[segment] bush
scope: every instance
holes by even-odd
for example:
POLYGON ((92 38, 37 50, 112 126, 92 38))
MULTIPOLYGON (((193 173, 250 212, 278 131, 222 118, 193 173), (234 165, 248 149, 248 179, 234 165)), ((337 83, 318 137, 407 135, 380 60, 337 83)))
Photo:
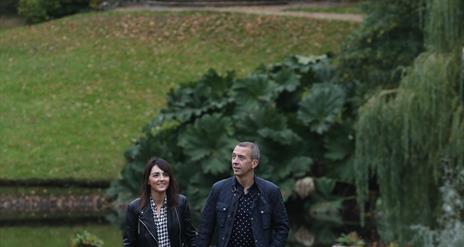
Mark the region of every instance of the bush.
POLYGON ((339 195, 334 192, 334 186, 337 181, 349 183, 353 179, 350 159, 353 145, 350 113, 345 111, 347 100, 344 87, 334 82, 334 73, 330 58, 326 56, 310 57, 293 56, 280 63, 265 67, 261 67, 245 78, 236 78, 232 72, 223 76, 211 70, 199 81, 181 86, 169 93, 166 107, 144 129, 144 134, 125 154, 128 163, 121 173, 121 179, 112 183, 109 193, 111 197, 121 203, 126 203, 137 195, 145 163, 152 156, 162 157, 171 162, 183 193, 187 194, 194 210, 201 208, 212 184, 220 179, 230 176, 230 156, 234 145, 241 141, 250 140, 258 143, 262 152, 258 175, 278 184, 285 199, 297 200, 295 190, 296 183, 299 179, 310 176, 315 178, 317 196, 314 200, 331 202, 344 200, 343 195, 339 195))
POLYGON ((338 71, 340 79, 348 83, 353 83, 356 88, 356 93, 360 106, 370 94, 378 89, 393 88, 397 87, 403 73, 402 68, 410 66, 419 53, 424 50, 422 24, 422 17, 423 1, 413 0, 368 0, 362 6, 362 10, 367 13, 365 20, 359 28, 352 33, 344 44, 339 59, 338 71))
POLYGON ((40 0, 21 0, 18 5, 18 14, 22 16, 30 23, 36 23, 44 21, 50 18, 47 12, 51 11, 47 8, 53 7, 51 8, 58 8, 59 6, 59 0, 49 0, 47 5, 46 1, 40 0))
POLYGON ((61 17, 79 12, 80 11, 89 7, 89 0, 20 0, 18 7, 18 14, 26 18, 27 22, 32 23, 37 23, 51 19, 61 17))
POLYGON ((53 10, 50 14, 52 18, 57 18, 77 13, 79 12, 88 10, 90 6, 90 0, 60 0, 60 7, 58 8, 53 10))
POLYGON ((15 14, 16 12, 17 7, 18 3, 18 0, 4 0, 0 1, 0 14, 15 14))
POLYGON ((72 240, 72 242, 71 247, 102 247, 104 244, 104 242, 96 236, 84 230, 84 231, 77 233, 76 234, 72 240))

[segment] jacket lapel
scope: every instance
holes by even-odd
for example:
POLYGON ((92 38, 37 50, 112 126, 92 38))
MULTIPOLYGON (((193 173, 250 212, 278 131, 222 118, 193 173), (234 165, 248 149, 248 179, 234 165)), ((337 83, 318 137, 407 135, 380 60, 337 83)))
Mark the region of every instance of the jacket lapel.
POLYGON ((168 226, 168 230, 171 246, 180 246, 181 240, 180 240, 182 236, 180 236, 180 226, 178 221, 179 221, 181 216, 180 215, 176 215, 176 213, 178 213, 177 207, 169 207, 167 208, 168 226))
MULTIPOLYGON (((156 238, 157 234, 156 226, 154 222, 154 216, 151 208, 148 203, 140 212, 140 220, 144 223, 147 228, 147 229, 151 234, 153 236, 156 238)), ((157 239, 155 239, 156 241, 157 243, 157 239)))

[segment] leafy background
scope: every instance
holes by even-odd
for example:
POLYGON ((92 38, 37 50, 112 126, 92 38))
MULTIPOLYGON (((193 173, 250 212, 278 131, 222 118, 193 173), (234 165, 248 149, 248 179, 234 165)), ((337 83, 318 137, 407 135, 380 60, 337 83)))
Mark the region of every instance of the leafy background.
POLYGON ((246 140, 258 142, 263 156, 257 171, 259 175, 274 182, 279 185, 285 200, 297 199, 294 190, 297 180, 310 176, 316 179, 319 202, 336 203, 335 208, 340 208, 343 197, 333 197, 335 181, 353 182, 350 154, 353 148, 350 122, 345 120, 346 88, 336 82, 331 58, 326 55, 316 57, 291 56, 280 63, 259 67, 248 76, 238 77, 231 73, 221 75, 212 69, 195 83, 182 85, 170 92, 166 106, 144 129, 144 135, 125 153, 128 163, 121 173, 121 178, 113 183, 108 193, 116 200, 124 204, 137 193, 143 167, 147 159, 153 155, 163 157, 173 164, 181 188, 189 197, 194 210, 200 210, 212 183, 230 175, 230 159, 231 151, 238 142, 246 140), (336 166, 340 173, 326 172, 336 166))

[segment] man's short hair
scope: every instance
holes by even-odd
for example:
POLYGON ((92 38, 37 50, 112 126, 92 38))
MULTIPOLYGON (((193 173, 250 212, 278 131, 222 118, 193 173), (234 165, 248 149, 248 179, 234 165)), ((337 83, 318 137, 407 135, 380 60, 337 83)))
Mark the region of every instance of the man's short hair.
POLYGON ((240 142, 240 143, 236 145, 242 147, 246 147, 250 148, 251 152, 251 158, 260 161, 260 151, 259 147, 256 143, 252 142, 240 142))

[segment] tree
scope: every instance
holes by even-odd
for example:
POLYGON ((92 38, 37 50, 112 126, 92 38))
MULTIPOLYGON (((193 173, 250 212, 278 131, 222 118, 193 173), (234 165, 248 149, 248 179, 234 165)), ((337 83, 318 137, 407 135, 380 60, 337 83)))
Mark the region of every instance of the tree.
POLYGON ((356 129, 356 153, 355 164, 357 173, 356 180, 359 201, 361 205, 365 202, 370 178, 377 177, 381 195, 379 204, 385 228, 384 238, 390 240, 409 241, 414 234, 410 227, 418 224, 435 228, 440 214, 441 198, 439 188, 442 183, 443 159, 452 166, 464 170, 464 146, 463 142, 464 124, 463 63, 461 50, 464 44, 464 2, 459 0, 427 0, 425 16, 425 45, 428 49, 418 57, 402 79, 398 88, 393 90, 383 90, 372 97, 360 109, 359 119, 356 129))

